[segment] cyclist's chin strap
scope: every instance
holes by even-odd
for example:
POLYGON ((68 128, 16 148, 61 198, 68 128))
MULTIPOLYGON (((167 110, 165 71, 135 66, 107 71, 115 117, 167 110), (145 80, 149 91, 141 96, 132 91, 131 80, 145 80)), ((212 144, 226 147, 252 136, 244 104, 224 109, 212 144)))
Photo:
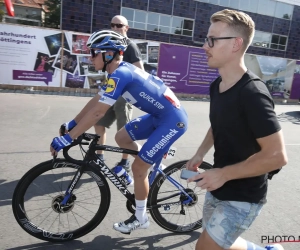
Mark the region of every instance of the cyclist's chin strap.
POLYGON ((107 65, 113 61, 116 56, 116 55, 121 54, 122 56, 123 52, 124 51, 117 51, 115 52, 114 52, 113 56, 110 60, 106 61, 105 54, 106 53, 102 53, 103 63, 104 61, 104 66, 102 70, 102 72, 105 72, 106 70, 107 65))

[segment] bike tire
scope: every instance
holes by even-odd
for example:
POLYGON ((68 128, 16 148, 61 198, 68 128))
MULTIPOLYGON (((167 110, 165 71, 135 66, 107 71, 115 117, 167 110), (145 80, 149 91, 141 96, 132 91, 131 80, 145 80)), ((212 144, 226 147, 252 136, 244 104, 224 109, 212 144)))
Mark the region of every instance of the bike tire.
MULTIPOLYGON (((195 189, 190 189, 189 193, 194 194, 194 196, 197 196, 197 202, 191 205, 178 205, 176 209, 174 205, 166 205, 161 207, 155 208, 150 209, 149 211, 154 221, 161 227, 169 231, 179 233, 184 233, 196 230, 202 227, 202 213, 204 198, 206 191, 196 186, 196 183, 187 184, 186 180, 182 180, 180 177, 180 170, 184 168, 188 160, 177 162, 171 165, 164 170, 164 173, 169 176, 170 176, 178 182, 184 187, 189 185, 195 189), (182 210, 182 206, 184 209, 184 213, 182 210), (179 206, 181 210, 178 210, 179 206)), ((155 178, 155 180, 151 186, 149 193, 149 202, 152 206, 160 204, 172 203, 174 204, 179 202, 182 196, 172 197, 170 201, 166 201, 158 202, 158 199, 162 199, 172 192, 175 194, 181 192, 161 174, 155 178)), ((202 172, 212 168, 212 165, 207 162, 202 162, 198 169, 201 173, 202 172)))
POLYGON ((12 207, 15 218, 22 229, 31 235, 41 240, 53 242, 63 242, 73 240, 89 233, 99 225, 106 215, 110 205, 111 194, 107 181, 98 169, 92 166, 88 165, 85 169, 73 191, 72 201, 67 208, 63 209, 58 205, 77 170, 80 166, 69 162, 64 159, 57 159, 54 164, 52 160, 41 163, 29 170, 20 180, 15 188, 12 200, 12 207), (51 222, 52 218, 55 218, 50 227, 44 225, 51 222), (98 193, 100 198, 92 196, 98 193), (35 212, 40 213, 36 216, 32 216, 35 212), (82 211, 84 212, 84 216, 81 216, 82 211))

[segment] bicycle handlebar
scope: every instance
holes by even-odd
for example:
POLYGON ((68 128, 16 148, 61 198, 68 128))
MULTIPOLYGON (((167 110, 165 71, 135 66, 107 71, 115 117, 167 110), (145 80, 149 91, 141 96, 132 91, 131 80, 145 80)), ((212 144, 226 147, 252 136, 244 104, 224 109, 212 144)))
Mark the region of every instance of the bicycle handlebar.
MULTIPOLYGON (((74 139, 74 141, 68 146, 64 148, 63 149, 63 155, 65 159, 71 162, 76 163, 81 163, 83 162, 72 158, 68 153, 69 150, 73 147, 77 145, 90 145, 89 141, 90 143, 91 139, 96 144, 100 136, 96 134, 83 133, 83 134, 78 137, 79 138, 74 139)), ((55 161, 55 158, 54 159, 55 161)))
MULTIPOLYGON (((102 150, 114 152, 119 153, 125 153, 133 155, 136 155, 140 152, 134 150, 116 147, 105 145, 98 145, 97 143, 100 137, 98 134, 83 133, 68 146, 64 148, 63 149, 63 155, 65 159, 69 161, 78 164, 83 162, 79 161, 70 157, 68 153, 69 149, 77 145, 89 145, 89 150, 93 151, 98 150, 102 150)), ((53 156, 53 160, 55 161, 55 159, 53 156)))

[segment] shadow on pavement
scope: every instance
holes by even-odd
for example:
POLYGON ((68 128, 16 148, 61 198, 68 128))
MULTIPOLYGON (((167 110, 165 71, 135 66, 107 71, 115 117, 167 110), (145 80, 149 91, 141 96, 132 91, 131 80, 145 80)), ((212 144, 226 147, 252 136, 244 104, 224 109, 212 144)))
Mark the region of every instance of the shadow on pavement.
MULTIPOLYGON (((196 242, 200 235, 200 232, 192 232, 185 234, 181 234, 169 233, 152 236, 137 238, 113 238, 107 235, 103 235, 95 237, 93 241, 84 243, 79 240, 70 241, 63 244, 44 242, 46 243, 40 243, 23 246, 12 248, 7 248, 7 250, 21 250, 28 249, 32 250, 36 249, 51 250, 53 249, 58 250, 74 249, 91 250, 108 250, 117 249, 115 250, 124 249, 139 250, 143 249, 156 250, 160 249, 169 250, 177 248, 182 249, 182 247, 193 242, 197 243, 196 242), (191 236, 185 240, 172 244, 172 239, 166 241, 160 245, 160 241, 167 237, 173 237, 177 235, 179 236, 191 236)), ((189 245, 188 249, 192 248, 189 245)))
POLYGON ((278 115, 277 117, 280 122, 291 122, 291 123, 300 125, 300 111, 293 111, 284 113, 278 115))

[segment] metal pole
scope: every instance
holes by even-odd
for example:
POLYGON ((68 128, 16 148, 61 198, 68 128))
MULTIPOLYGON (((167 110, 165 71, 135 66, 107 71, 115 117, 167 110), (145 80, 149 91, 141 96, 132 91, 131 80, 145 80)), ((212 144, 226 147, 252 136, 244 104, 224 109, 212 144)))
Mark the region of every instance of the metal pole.
POLYGON ((60 55, 61 53, 60 58, 61 56, 60 61, 60 65, 61 63, 60 68, 61 69, 60 76, 60 88, 62 88, 63 69, 63 62, 62 64, 63 60, 64 50, 63 51, 64 45, 64 33, 62 29, 62 14, 63 4, 63 0, 61 0, 60 11, 60 22, 61 38, 61 48, 60 55))
POLYGON ((60 7, 60 28, 62 31, 62 16, 63 4, 63 0, 61 0, 60 7))
POLYGON ((91 15, 91 20, 90 33, 92 33, 93 27, 93 16, 94 10, 93 12, 94 6, 94 0, 92 0, 92 4, 91 15))

